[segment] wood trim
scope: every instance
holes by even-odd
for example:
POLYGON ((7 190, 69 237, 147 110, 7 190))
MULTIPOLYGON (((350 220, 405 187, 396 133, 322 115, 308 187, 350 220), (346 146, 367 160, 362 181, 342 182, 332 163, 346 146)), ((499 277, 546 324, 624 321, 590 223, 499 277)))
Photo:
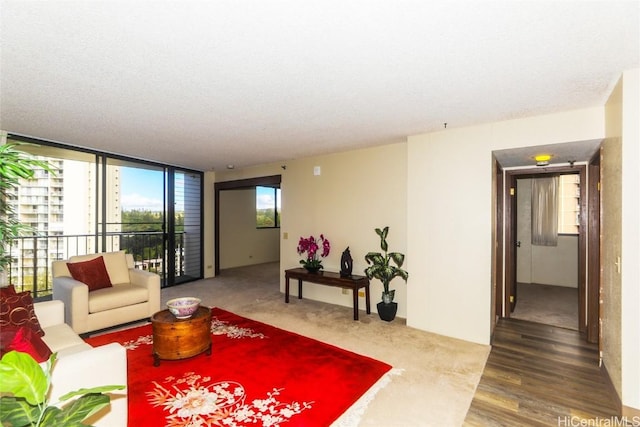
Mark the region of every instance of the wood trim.
POLYGON ((508 170, 506 172, 508 176, 516 176, 519 178, 535 177, 544 174, 551 176, 556 175, 575 174, 579 173, 581 169, 585 169, 586 165, 576 165, 572 166, 543 167, 533 169, 533 168, 518 169, 508 170))
POLYGON ((587 188, 588 184, 587 180, 586 167, 581 165, 579 174, 580 184, 580 217, 578 241, 578 313, 579 331, 585 335, 587 328, 587 310, 586 303, 587 285, 586 281, 587 255, 587 248, 586 244, 587 238, 587 221, 588 217, 587 206, 587 188))
MULTIPOLYGON (((586 235, 588 212, 587 213, 586 171, 587 167, 583 165, 576 165, 572 166, 547 167, 532 169, 531 168, 511 170, 506 171, 506 185, 504 191, 505 198, 509 198, 509 188, 514 187, 518 178, 531 178, 543 175, 550 175, 579 174, 581 183, 580 188, 581 195, 580 200, 580 230, 578 238, 578 277, 579 331, 585 334, 587 330, 587 313, 585 301, 587 289, 586 280, 586 265, 587 260, 586 245, 586 235)), ((511 289, 511 283, 515 283, 515 249, 512 244, 515 240, 514 220, 512 216, 516 214, 515 209, 509 202, 505 202, 505 213, 504 222, 506 251, 505 252, 505 294, 503 299, 505 307, 509 307, 509 302, 512 295, 516 298, 515 291, 511 289)), ((504 309, 504 317, 509 317, 509 310, 504 309)))
MULTIPOLYGON (((495 244, 494 261, 495 275, 494 279, 495 293, 495 307, 494 318, 502 317, 504 296, 504 259, 503 255, 504 247, 504 229, 503 225, 504 219, 504 173, 502 167, 498 161, 495 161, 496 187, 495 193, 497 199, 496 203, 495 233, 495 244)), ((496 320, 492 321, 492 328, 495 326, 496 320)))
POLYGON ((258 186, 275 186, 279 187, 281 182, 281 175, 273 175, 269 176, 229 181, 218 182, 214 183, 214 188, 216 191, 229 190, 235 190, 245 188, 252 188, 258 186))
POLYGON ((588 264, 587 291, 586 295, 587 299, 587 317, 586 321, 587 331, 587 342, 596 343, 599 341, 600 327, 599 323, 600 313, 600 301, 601 297, 600 292, 600 191, 599 187, 600 179, 600 154, 598 150, 588 167, 589 174, 588 181, 588 223, 587 227, 588 233, 588 250, 587 259, 588 264))
POLYGON ((220 238, 219 240, 220 232, 220 219, 219 221, 220 213, 220 193, 221 189, 214 184, 214 275, 216 276, 220 274, 220 270, 219 266, 220 262, 220 238))
POLYGON ((608 372, 604 363, 600 364, 600 371, 605 382, 605 386, 608 390, 613 399, 619 414, 623 414, 623 406, 621 400, 608 372))
POLYGON ((504 193, 505 200, 504 205, 504 210, 505 214, 504 219, 505 229, 504 233, 505 257, 505 276, 503 316, 509 318, 511 312, 515 306, 516 290, 515 286, 516 278, 516 256, 515 241, 516 231, 514 226, 517 213, 515 209, 516 207, 516 195, 510 195, 510 188, 516 188, 516 176, 509 171, 506 174, 504 193), (514 299, 514 303, 510 303, 512 295, 514 299))
POLYGON ((637 420, 640 419, 640 409, 635 408, 623 405, 622 406, 622 417, 633 420, 637 420))

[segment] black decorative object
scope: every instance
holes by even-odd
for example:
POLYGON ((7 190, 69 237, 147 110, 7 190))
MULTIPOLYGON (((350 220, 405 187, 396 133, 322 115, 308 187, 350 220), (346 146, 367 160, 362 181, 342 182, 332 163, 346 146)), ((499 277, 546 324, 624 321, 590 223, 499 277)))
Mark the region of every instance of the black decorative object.
POLYGON ((392 302, 388 304, 381 302, 377 303, 377 308, 380 319, 384 321, 390 322, 394 320, 396 316, 398 306, 396 302, 392 302))
POLYGON ((351 256, 349 246, 343 252, 341 258, 341 266, 340 275, 343 277, 348 277, 352 275, 353 265, 353 260, 351 256))

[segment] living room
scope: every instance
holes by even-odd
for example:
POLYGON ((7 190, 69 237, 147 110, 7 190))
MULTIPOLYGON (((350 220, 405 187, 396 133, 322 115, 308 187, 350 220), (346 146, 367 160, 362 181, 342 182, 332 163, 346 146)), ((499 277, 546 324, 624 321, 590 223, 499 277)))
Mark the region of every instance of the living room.
MULTIPOLYGON (((385 129, 381 132, 378 123, 388 110, 400 109, 409 98, 390 97, 395 103, 379 102, 380 112, 359 125, 380 132, 371 144, 338 145, 322 135, 332 126, 296 112, 297 103, 287 111, 291 122, 305 123, 281 150, 275 128, 288 124, 284 120, 273 126, 257 117, 267 108, 251 95, 238 96, 239 103, 255 104, 228 123, 259 121, 261 129, 248 129, 234 143, 249 141, 240 151, 255 151, 257 159, 243 165, 238 159, 225 159, 226 150, 215 151, 215 142, 239 131, 221 121, 198 146, 188 146, 190 128, 238 107, 231 99, 225 108, 215 106, 216 93, 177 102, 180 108, 200 100, 203 112, 184 119, 179 132, 164 135, 159 124, 173 121, 169 112, 159 112, 156 121, 140 113, 154 104, 166 104, 167 98, 157 96, 147 87, 132 100, 121 99, 116 105, 141 107, 127 110, 120 129, 115 129, 119 112, 102 123, 84 124, 85 116, 100 115, 110 96, 91 97, 91 78, 73 80, 82 87, 73 103, 86 96, 92 105, 72 120, 62 114, 69 105, 62 103, 68 94, 54 90, 58 80, 68 90, 60 71, 48 75, 46 66, 18 52, 35 48, 30 43, 10 45, 3 57, 1 129, 7 132, 180 165, 190 164, 205 172, 203 216, 205 277, 215 276, 214 195, 215 183, 280 174, 282 194, 282 223, 279 236, 280 290, 284 293, 284 269, 300 265, 296 248, 299 237, 322 233, 331 240, 333 251, 324 263, 327 270, 339 271, 340 253, 348 246, 353 256, 355 273, 365 270, 364 254, 379 247, 374 228, 388 226, 390 248, 406 254, 405 267, 410 274, 408 284, 395 284, 399 315, 409 327, 488 346, 496 320, 495 283, 496 254, 494 242, 500 222, 496 217, 496 191, 493 151, 592 140, 602 140, 602 283, 606 297, 602 320, 602 360, 625 409, 632 412, 640 410, 640 320, 638 280, 640 269, 633 260, 640 258, 638 220, 640 184, 637 167, 640 138, 638 130, 640 76, 637 49, 597 86, 596 95, 581 103, 541 108, 531 102, 497 116, 468 123, 461 112, 457 122, 434 107, 429 126, 396 129, 393 120, 384 120, 385 129), (9 61, 15 59, 26 70, 31 63, 44 80, 35 90, 27 90, 36 80, 18 78, 22 67, 11 68, 9 61), (89 145, 87 135, 108 135, 111 129, 116 138, 99 137, 89 145), (302 136, 311 134, 308 151, 302 150, 302 136), (52 98, 41 98, 48 87, 52 98), (137 130, 150 122, 151 130, 137 130), (21 106, 20 98, 32 99, 21 106)), ((495 83, 488 92, 477 90, 488 76, 480 71, 477 79, 468 70, 469 84, 461 80, 438 105, 454 105, 446 111, 465 110, 467 103, 482 97, 489 106, 493 95, 508 104, 503 92, 516 93, 527 84, 523 77, 509 79, 514 71, 507 63, 498 69, 508 90, 495 83)), ((351 297, 334 288, 314 287, 304 291, 306 298, 350 307, 351 297)), ((121 83, 143 68, 136 62, 119 66, 109 79, 119 93, 131 88, 121 83)), ((608 50, 632 51, 637 45, 637 18, 634 31, 609 40, 608 50)), ((346 123, 334 137, 350 135, 350 121, 361 123, 357 113, 342 110, 336 123, 346 123)), ((277 81, 279 99, 269 106, 284 103, 289 94, 297 102, 295 90, 277 81)), ((111 41, 106 37, 85 52, 92 58, 106 52, 111 41)), ((27 19, 33 11, 12 4, 13 19, 27 19)), ((592 87, 577 74, 565 86, 592 87)), ((13 31, 24 33, 15 23, 7 27, 3 18, 3 38, 13 31)), ((371 284, 374 301, 381 292, 380 283, 371 284)), ((335 105, 358 95, 340 97, 333 93, 335 105)), ((195 71, 193 79, 204 85, 208 80, 195 71)), ((366 98, 350 107, 357 111, 366 105, 366 98)), ((369 85, 383 87, 387 79, 373 80, 369 85)), ((364 90, 353 77, 354 93, 364 90)), ((314 71, 319 64, 314 63, 303 71, 314 71)), ((429 103, 429 96, 420 99, 424 107, 429 103)), ((68 63, 74 78, 78 71, 68 63)), ((74 62, 83 56, 75 51, 74 62)), ((181 99, 174 91, 169 98, 181 99)), ((37 22, 45 19, 36 12, 37 22)), ((62 55, 64 48, 51 55, 62 55)), ((222 90, 216 81, 215 90, 222 90)))

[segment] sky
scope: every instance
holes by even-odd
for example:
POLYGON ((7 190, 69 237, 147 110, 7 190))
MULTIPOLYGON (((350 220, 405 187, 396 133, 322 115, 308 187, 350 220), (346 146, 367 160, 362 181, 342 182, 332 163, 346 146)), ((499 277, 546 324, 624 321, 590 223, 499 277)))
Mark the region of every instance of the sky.
POLYGON ((121 191, 122 189, 121 206, 123 211, 134 210, 163 211, 163 172, 136 168, 121 167, 121 191))
POLYGON ((260 209, 273 208, 275 205, 274 193, 273 188, 267 187, 256 187, 257 194, 256 195, 256 209, 260 209))
MULTIPOLYGON (((121 188, 122 192, 121 203, 121 207, 123 211, 134 210, 163 211, 163 171, 149 170, 137 168, 121 167, 121 188)), ((275 203, 273 188, 265 187, 257 187, 256 204, 256 209, 273 208, 275 203)))

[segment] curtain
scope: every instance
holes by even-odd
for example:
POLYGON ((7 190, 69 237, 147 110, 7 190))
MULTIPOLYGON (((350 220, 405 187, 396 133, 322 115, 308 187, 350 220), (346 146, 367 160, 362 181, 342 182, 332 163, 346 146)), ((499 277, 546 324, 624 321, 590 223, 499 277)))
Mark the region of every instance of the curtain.
POLYGON ((533 245, 546 246, 557 246, 558 234, 558 194, 559 176, 548 178, 533 178, 531 195, 532 199, 531 207, 532 211, 531 217, 532 231, 531 237, 533 245))

